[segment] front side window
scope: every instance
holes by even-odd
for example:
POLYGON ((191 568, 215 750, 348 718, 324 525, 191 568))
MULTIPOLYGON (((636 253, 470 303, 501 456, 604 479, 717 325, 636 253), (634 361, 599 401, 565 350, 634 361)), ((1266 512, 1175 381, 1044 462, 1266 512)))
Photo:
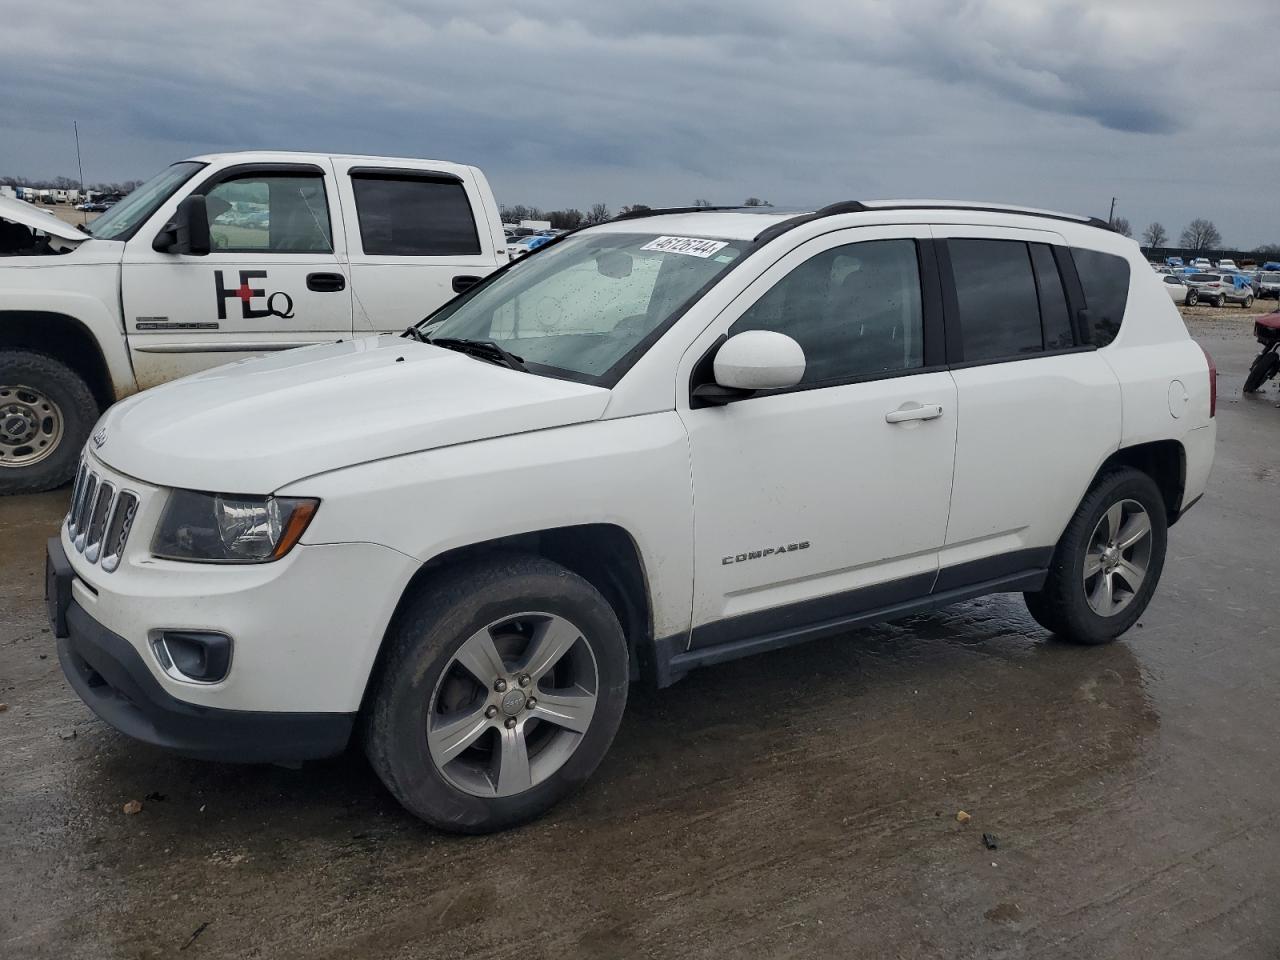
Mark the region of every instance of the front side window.
POLYGON ((1091 342, 1101 348, 1113 341, 1121 326, 1127 302, 1129 283, 1129 262, 1123 257, 1083 248, 1072 248, 1073 257, 1085 298, 1091 328, 1091 342))
POLYGON ((258 174, 240 177, 219 183, 206 192, 206 204, 213 252, 332 253, 330 224, 323 180, 320 176, 276 175, 258 174))
POLYGON ((150 179, 119 202, 110 207, 87 227, 89 234, 96 238, 110 240, 126 240, 166 201, 205 164, 193 161, 187 161, 174 164, 150 179))
POLYGON ((1043 344, 1036 285, 1027 243, 1017 241, 975 239, 952 239, 947 242, 955 284, 965 361, 1008 359, 1042 352, 1043 344))
POLYGON ((751 241, 666 237, 650 234, 587 232, 558 241, 533 257, 519 261, 441 309, 426 321, 421 331, 428 337, 490 340, 518 356, 533 370, 593 383, 608 382, 648 345, 653 337, 716 282, 728 268, 753 248, 751 241))
POLYGON ((818 253, 791 271, 742 314, 729 330, 730 335, 748 330, 772 330, 794 338, 804 351, 807 366, 801 384, 820 384, 923 367, 923 326, 920 278, 916 243, 911 239, 863 241, 818 253))
POLYGON ((454 178, 423 177, 378 173, 352 173, 352 180, 363 250, 366 255, 404 256, 443 256, 478 255, 481 251, 474 215, 463 184, 454 178))

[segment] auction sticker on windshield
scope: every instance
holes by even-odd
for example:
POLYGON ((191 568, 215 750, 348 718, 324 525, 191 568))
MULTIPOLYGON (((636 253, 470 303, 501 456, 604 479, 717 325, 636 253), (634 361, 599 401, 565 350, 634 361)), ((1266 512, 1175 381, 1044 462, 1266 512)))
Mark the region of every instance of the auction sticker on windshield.
POLYGON ((674 253, 702 258, 708 258, 727 246, 727 242, 695 238, 668 236, 661 236, 644 245, 640 250, 674 253))

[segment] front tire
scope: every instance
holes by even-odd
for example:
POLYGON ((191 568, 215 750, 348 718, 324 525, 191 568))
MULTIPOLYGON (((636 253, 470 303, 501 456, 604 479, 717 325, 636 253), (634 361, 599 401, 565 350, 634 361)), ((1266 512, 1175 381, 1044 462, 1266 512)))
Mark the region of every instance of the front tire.
POLYGON ((462 833, 484 833, 508 828, 539 816, 582 784, 601 762, 618 728, 626 702, 629 664, 626 642, 613 608, 591 584, 562 566, 539 557, 514 554, 466 564, 430 579, 397 615, 386 640, 389 647, 375 683, 365 731, 365 750, 376 772, 393 795, 411 812, 439 829, 462 833))
POLYGON ((1198 302, 1198 293, 1193 289, 1188 291, 1185 300, 1185 305, 1190 306, 1195 306, 1198 302))
POLYGON ((1253 304, 1255 298, 1251 295, 1247 295, 1241 304, 1243 309, 1249 309, 1253 304))
POLYGON ((98 404, 84 379, 63 363, 43 354, 22 350, 0 352, 0 495, 38 492, 53 489, 70 481, 74 475, 79 455, 99 414, 98 404))
POLYGON ((1044 587, 1040 591, 1024 594, 1027 606, 1036 621, 1062 639, 1078 644, 1097 645, 1115 640, 1141 617, 1158 583, 1162 571, 1167 543, 1167 518, 1162 495, 1151 477, 1135 469, 1123 466, 1104 473, 1085 496, 1056 547, 1044 587))
POLYGON ((1226 304, 1225 295, 1220 294, 1213 299, 1212 304, 1215 308, 1221 308, 1226 304))

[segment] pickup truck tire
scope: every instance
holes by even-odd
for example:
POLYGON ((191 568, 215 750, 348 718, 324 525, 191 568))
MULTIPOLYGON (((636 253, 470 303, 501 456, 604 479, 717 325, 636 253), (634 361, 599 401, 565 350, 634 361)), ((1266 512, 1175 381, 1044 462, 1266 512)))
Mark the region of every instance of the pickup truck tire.
POLYGON ((364 745, 370 763, 389 790, 408 810, 435 827, 457 833, 483 833, 507 828, 537 817, 581 785, 597 767, 615 736, 626 703, 629 663, 626 641, 613 608, 590 583, 560 565, 533 555, 506 554, 461 565, 429 577, 402 606, 389 630, 364 717, 364 745))
POLYGON ((1264 350, 1253 362, 1244 383, 1242 392, 1248 394, 1256 392, 1269 379, 1275 375, 1280 366, 1280 354, 1273 350, 1264 350))
POLYGON ((1127 466, 1105 472, 1086 494, 1055 549, 1046 581, 1041 591, 1023 594, 1033 619, 1063 640, 1090 646, 1113 641, 1133 625, 1142 614, 1159 581, 1166 552, 1167 524, 1164 500, 1154 481, 1146 474, 1127 466))
POLYGON ((63 363, 44 354, 22 350, 0 351, 0 495, 38 492, 53 489, 70 481, 74 475, 79 455, 99 414, 98 404, 83 378, 63 363))

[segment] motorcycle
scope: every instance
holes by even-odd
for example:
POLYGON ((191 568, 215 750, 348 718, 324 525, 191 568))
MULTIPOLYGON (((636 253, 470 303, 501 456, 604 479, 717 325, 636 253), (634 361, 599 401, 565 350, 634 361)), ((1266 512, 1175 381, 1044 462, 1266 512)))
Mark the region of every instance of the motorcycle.
POLYGON ((1266 381, 1275 377, 1280 370, 1280 310, 1258 318, 1254 325, 1254 335, 1264 348, 1254 361, 1246 378, 1243 389, 1243 393, 1255 393, 1266 381))

